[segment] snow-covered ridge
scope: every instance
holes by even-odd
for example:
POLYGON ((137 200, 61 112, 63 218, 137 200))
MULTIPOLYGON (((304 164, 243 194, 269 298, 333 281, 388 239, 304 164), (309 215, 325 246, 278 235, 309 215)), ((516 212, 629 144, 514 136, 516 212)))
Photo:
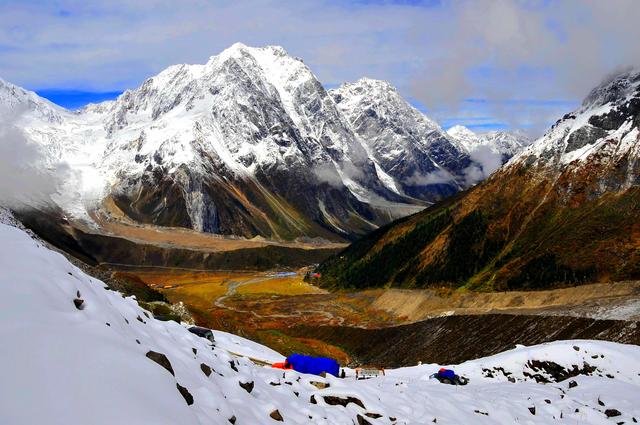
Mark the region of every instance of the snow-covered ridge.
POLYGON ((499 130, 482 133, 476 133, 464 126, 460 125, 456 125, 447 130, 447 134, 462 144, 468 152, 472 152, 482 147, 486 147, 495 153, 503 156, 504 163, 513 156, 518 153, 531 143, 531 139, 527 135, 522 132, 516 131, 501 131, 499 130))
POLYGON ((37 119, 56 124, 62 123, 62 115, 68 113, 65 109, 56 105, 32 92, 5 81, 0 77, 0 125, 5 124, 8 117, 12 119, 26 111, 30 111, 37 119))
POLYGON ((433 196, 426 187, 439 184, 443 194, 449 194, 468 186, 465 177, 465 170, 472 165, 468 153, 458 141, 448 136, 439 125, 412 106, 388 82, 367 78, 363 78, 353 83, 347 83, 329 92, 339 110, 347 119, 355 131, 364 141, 370 155, 393 183, 392 188, 395 192, 413 197, 430 200, 433 196))
POLYGON ((468 183, 474 183, 486 178, 496 171, 505 163, 516 154, 523 150, 525 146, 529 144, 530 140, 524 133, 518 132, 496 131, 476 134, 468 128, 461 125, 457 125, 447 129, 447 134, 451 139, 456 141, 468 154, 473 161, 475 165, 471 166, 466 170, 468 183))
MULTIPOLYGON (((250 425, 260 423, 313 424, 422 424, 426 423, 459 424, 567 423, 606 424, 610 415, 616 422, 632 423, 640 417, 640 347, 595 341, 569 341, 519 348, 487 358, 466 362, 453 368, 471 380, 468 386, 458 387, 440 384, 428 378, 440 365, 424 365, 387 371, 384 377, 357 382, 350 372, 346 379, 306 375, 263 367, 260 362, 282 361, 282 356, 265 347, 233 335, 215 331, 215 345, 190 333, 178 323, 156 321, 131 298, 124 298, 68 262, 62 255, 52 252, 18 228, 0 223, 0 381, 0 423, 15 425, 40 423, 57 424, 229 424, 250 425), (328 384, 323 390, 311 382, 328 384)), ((7 213, 0 211, 0 222, 11 222, 7 213)))
MULTIPOLYGON (((589 166, 602 166, 604 162, 615 163, 621 160, 632 160, 640 156, 639 130, 640 122, 640 70, 634 69, 612 76, 591 91, 578 109, 563 116, 540 138, 511 160, 509 166, 517 166, 521 164, 533 165, 548 171, 562 171, 568 169, 576 171, 589 166)), ((634 176, 633 167, 629 167, 629 184, 633 184, 634 176)))

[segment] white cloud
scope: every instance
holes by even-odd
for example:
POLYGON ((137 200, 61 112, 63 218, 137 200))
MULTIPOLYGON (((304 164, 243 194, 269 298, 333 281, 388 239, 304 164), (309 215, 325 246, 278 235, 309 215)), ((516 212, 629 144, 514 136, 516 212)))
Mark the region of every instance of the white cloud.
POLYGON ((366 177, 366 176, 362 169, 350 162, 344 161, 337 164, 339 167, 339 171, 333 163, 324 163, 315 165, 312 170, 314 174, 319 181, 327 183, 334 187, 340 188, 344 186, 343 177, 356 182, 366 177))
MULTIPOLYGON (((6 0, 0 3, 0 77, 30 88, 60 87, 97 90, 125 89, 137 86, 146 78, 175 63, 200 63, 237 41, 252 45, 278 44, 305 60, 324 84, 333 84, 354 80, 364 75, 389 80, 406 96, 417 99, 431 109, 447 104, 455 109, 463 98, 480 97, 495 99, 525 98, 579 99, 611 69, 640 62, 640 7, 636 0, 475 0, 443 1, 441 6, 431 7, 390 2, 356 3, 333 1, 290 0, 218 1, 195 0, 81 1, 76 0, 36 1, 6 0)), ((498 119, 516 126, 549 119, 527 116, 526 111, 502 107, 497 102, 494 113, 498 119)))
POLYGON ((8 111, 0 106, 0 205, 18 209, 26 205, 33 207, 43 207, 52 203, 51 195, 57 193, 63 181, 67 178, 70 171, 69 167, 62 163, 44 168, 44 156, 38 145, 29 141, 15 123, 20 119, 22 112, 18 111, 8 111))
POLYGON ((448 171, 442 169, 438 169, 434 171, 425 175, 417 172, 405 180, 405 183, 410 185, 423 186, 439 184, 445 184, 455 182, 455 177, 451 175, 448 171))
POLYGON ((473 185, 487 178, 502 165, 502 158, 500 153, 494 151, 486 145, 480 145, 470 152, 470 156, 474 163, 464 170, 465 180, 468 185, 473 185))
POLYGON ((342 187, 343 183, 341 178, 335 167, 331 164, 325 163, 327 164, 320 164, 316 166, 312 170, 317 179, 321 182, 327 183, 332 186, 338 188, 342 187))

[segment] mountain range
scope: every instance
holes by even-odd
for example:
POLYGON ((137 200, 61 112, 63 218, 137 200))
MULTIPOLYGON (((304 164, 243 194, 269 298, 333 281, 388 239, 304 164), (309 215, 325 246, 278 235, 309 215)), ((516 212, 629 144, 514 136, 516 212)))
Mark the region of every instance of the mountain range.
MULTIPOLYGON (((379 229, 356 242, 320 267, 325 285, 336 287, 400 286, 405 287, 445 286, 487 290, 529 289, 596 281, 615 281, 640 278, 640 70, 621 72, 592 90, 578 109, 563 116, 540 138, 510 159, 508 163, 482 183, 409 217, 379 229)), ((468 145, 476 142, 461 129, 453 129, 449 132, 468 145)))
POLYGON ((301 59, 290 56, 280 47, 253 48, 237 43, 202 65, 175 65, 150 78, 135 90, 127 90, 115 100, 89 105, 77 111, 68 111, 12 84, 0 80, 0 108, 6 109, 0 125, 17 128, 26 141, 38 147, 37 168, 65 171, 60 187, 51 197, 62 215, 71 225, 95 232, 118 234, 113 225, 105 232, 108 223, 122 223, 138 227, 180 228, 232 237, 286 240, 313 238, 336 241, 350 240, 395 219, 416 212, 485 178, 527 141, 523 137, 498 133, 480 143, 445 130, 410 104, 388 83, 367 78, 327 91, 301 59), (489 156, 476 154, 488 148, 489 156))

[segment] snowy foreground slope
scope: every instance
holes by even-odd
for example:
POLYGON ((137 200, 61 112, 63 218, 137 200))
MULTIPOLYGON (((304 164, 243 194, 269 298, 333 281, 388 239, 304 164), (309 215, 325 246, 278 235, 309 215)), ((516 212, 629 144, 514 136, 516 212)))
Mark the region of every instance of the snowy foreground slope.
MULTIPOLYGON (((518 349, 454 367, 472 380, 466 387, 445 386, 427 378, 440 366, 426 365, 387 371, 388 376, 364 381, 317 377, 263 367, 257 360, 269 362, 282 360, 282 356, 263 346, 230 334, 215 332, 216 345, 195 336, 177 323, 154 320, 131 299, 106 289, 103 283, 89 276, 21 230, 6 223, 0 225, 0 424, 41 424, 267 424, 279 421, 290 424, 429 424, 547 424, 551 423, 588 424, 633 423, 640 418, 640 347, 601 342, 569 341, 518 349), (172 372, 146 356, 151 352, 161 362, 164 354, 172 372), (563 379, 575 368, 592 374, 563 379), (328 383, 328 387, 320 390, 310 382, 328 383)), ((0 221, 9 222, 8 215, 0 212, 0 221)))

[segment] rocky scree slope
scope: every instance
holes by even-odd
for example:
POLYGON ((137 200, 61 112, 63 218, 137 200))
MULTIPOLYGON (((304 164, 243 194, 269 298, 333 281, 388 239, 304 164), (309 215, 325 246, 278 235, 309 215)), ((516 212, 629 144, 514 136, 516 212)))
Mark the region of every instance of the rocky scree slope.
POLYGON ((248 340, 214 330, 215 343, 199 338, 177 323, 157 321, 133 299, 107 289, 103 283, 77 269, 60 254, 52 252, 22 230, 8 225, 7 212, 0 212, 0 336, 3 342, 0 346, 0 422, 17 425, 38 423, 73 424, 153 423, 158 424, 253 424, 257 423, 314 424, 408 424, 430 422, 445 424, 464 423, 509 424, 526 421, 533 424, 566 423, 608 424, 608 418, 629 423, 640 417, 640 370, 638 346, 586 341, 569 341, 511 350, 505 353, 455 366, 458 372, 472 379, 466 387, 445 386, 427 378, 441 365, 425 365, 388 371, 386 377, 356 382, 350 370, 348 379, 326 378, 273 369, 260 364, 283 360, 282 355, 248 340))
POLYGON ((546 134, 514 157, 501 169, 481 184, 410 217, 379 229, 355 243, 320 267, 325 285, 336 287, 361 287, 391 285, 412 287, 445 286, 491 289, 534 289, 596 281, 636 280, 640 277, 640 84, 640 71, 629 71, 607 80, 593 90, 577 110, 559 119, 546 134))
POLYGON ((348 353, 352 363, 368 364, 390 367, 400 367, 414 365, 420 361, 431 363, 457 363, 502 352, 518 344, 531 345, 546 343, 559 340, 580 339, 599 340, 640 345, 640 322, 629 320, 607 320, 578 317, 487 313, 474 315, 452 314, 403 325, 372 329, 341 326, 311 326, 301 325, 288 331, 291 335, 318 339, 336 346, 348 353))

